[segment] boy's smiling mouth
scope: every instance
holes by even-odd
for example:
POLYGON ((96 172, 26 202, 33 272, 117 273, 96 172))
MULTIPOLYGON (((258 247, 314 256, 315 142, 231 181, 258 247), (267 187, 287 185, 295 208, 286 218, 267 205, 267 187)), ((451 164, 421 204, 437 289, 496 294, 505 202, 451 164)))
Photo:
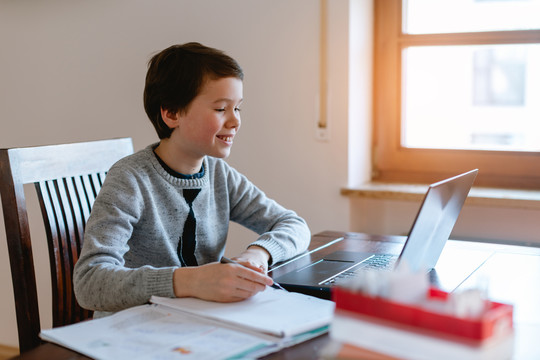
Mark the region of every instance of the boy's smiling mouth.
POLYGON ((234 136, 232 135, 217 135, 218 138, 224 141, 228 142, 232 142, 234 136))

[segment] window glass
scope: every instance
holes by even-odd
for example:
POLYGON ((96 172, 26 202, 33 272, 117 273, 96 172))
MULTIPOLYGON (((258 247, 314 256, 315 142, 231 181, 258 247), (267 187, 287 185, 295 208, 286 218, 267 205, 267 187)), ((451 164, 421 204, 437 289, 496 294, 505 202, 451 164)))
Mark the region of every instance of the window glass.
POLYGON ((523 30, 540 29, 540 0, 409 0, 404 2, 403 8, 404 14, 404 33, 415 34, 446 33, 473 32, 508 30, 523 30))
POLYGON ((410 47, 403 50, 402 65, 402 146, 413 148, 495 150, 516 151, 540 151, 540 77, 540 44, 513 44, 509 45, 420 46, 410 47))

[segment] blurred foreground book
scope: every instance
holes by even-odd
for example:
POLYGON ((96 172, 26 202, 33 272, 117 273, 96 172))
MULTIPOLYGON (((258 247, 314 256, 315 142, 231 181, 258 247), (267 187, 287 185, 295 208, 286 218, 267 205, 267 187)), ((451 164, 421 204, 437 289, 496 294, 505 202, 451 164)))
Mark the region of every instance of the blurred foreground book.
POLYGON ((484 308, 477 315, 463 314, 457 315, 448 310, 453 304, 450 294, 431 288, 422 303, 401 303, 376 296, 371 296, 355 290, 337 286, 333 291, 333 299, 336 303, 335 315, 330 327, 331 342, 324 350, 321 356, 324 359, 412 359, 416 360, 429 359, 445 360, 443 359, 477 360, 510 359, 513 351, 513 329, 512 324, 513 306, 484 300, 484 308))

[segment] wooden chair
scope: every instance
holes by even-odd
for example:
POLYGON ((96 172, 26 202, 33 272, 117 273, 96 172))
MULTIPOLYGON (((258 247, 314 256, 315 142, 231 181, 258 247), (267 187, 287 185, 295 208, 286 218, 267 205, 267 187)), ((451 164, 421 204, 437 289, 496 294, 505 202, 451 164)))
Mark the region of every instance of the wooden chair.
POLYGON ((90 317, 92 313, 79 307, 74 296, 72 284, 72 271, 80 253, 85 225, 95 198, 101 188, 106 173, 114 162, 133 152, 132 142, 130 138, 117 139, 58 145, 4 149, 0 149, 0 193, 2 201, 15 301, 20 353, 22 353, 38 346, 41 342, 38 336, 41 328, 39 315, 37 290, 26 202, 23 186, 34 182, 43 217, 47 237, 52 283, 52 303, 53 327, 75 323, 90 317))

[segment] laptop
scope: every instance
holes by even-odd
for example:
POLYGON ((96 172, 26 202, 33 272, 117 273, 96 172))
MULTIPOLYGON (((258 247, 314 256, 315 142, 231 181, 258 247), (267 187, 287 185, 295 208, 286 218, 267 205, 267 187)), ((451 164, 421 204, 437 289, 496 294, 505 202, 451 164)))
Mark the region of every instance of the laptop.
POLYGON ((399 256, 389 254, 356 252, 352 251, 336 251, 299 269, 284 274, 273 279, 286 289, 292 291, 300 292, 324 298, 329 298, 331 287, 365 270, 392 270, 400 264, 406 263, 411 271, 429 271, 434 268, 451 233, 478 172, 478 168, 430 185, 425 195, 407 238, 399 256))

